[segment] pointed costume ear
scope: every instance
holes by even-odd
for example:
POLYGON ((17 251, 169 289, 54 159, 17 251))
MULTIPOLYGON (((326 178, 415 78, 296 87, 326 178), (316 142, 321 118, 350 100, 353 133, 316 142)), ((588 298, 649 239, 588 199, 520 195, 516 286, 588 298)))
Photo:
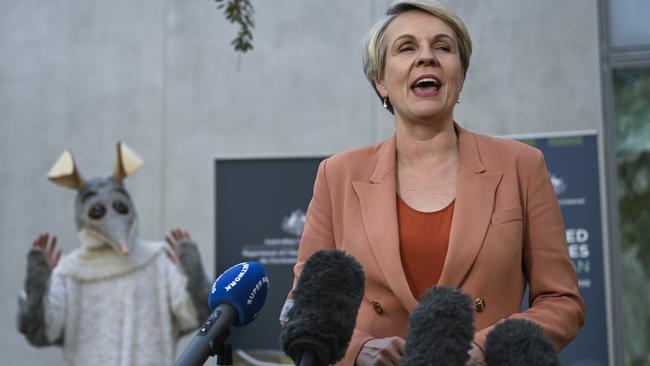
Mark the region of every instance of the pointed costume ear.
POLYGON ((125 178, 134 174, 137 169, 143 164, 143 160, 132 150, 123 142, 119 142, 117 146, 117 158, 113 175, 113 178, 118 181, 121 181, 125 178))
POLYGON ((85 183, 77 168, 70 150, 65 150, 48 172, 48 179, 59 185, 77 190, 81 190, 85 183))

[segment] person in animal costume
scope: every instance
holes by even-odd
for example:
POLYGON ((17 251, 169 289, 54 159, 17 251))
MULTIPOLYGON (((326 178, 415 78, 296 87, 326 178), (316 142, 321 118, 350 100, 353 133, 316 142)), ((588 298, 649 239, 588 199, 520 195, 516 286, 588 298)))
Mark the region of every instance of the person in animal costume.
POLYGON ((27 258, 27 273, 24 288, 19 298, 18 328, 32 345, 39 347, 53 345, 61 345, 67 365, 139 365, 172 365, 174 361, 176 342, 179 337, 197 328, 209 315, 207 300, 210 285, 204 271, 197 246, 184 230, 175 229, 166 237, 167 243, 139 240, 138 235, 138 222, 134 204, 123 183, 124 179, 134 173, 142 163, 141 159, 123 143, 119 143, 117 159, 113 175, 106 178, 83 179, 76 167, 71 153, 66 150, 50 170, 48 178, 57 184, 77 190, 75 205, 75 219, 81 246, 67 254, 62 255, 56 247, 56 236, 50 240, 48 234, 42 235, 35 240, 27 258))

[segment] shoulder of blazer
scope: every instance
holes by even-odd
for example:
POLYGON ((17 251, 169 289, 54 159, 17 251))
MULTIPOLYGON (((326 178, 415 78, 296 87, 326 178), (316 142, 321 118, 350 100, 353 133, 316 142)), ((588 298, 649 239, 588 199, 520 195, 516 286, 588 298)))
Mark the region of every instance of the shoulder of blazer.
POLYGON ((380 156, 383 149, 387 148, 387 144, 389 140, 385 140, 378 143, 341 152, 334 155, 326 159, 323 165, 326 166, 326 173, 327 177, 336 177, 351 181, 367 181, 373 173, 375 169, 380 156))
POLYGON ((538 149, 532 146, 513 139, 495 137, 473 133, 479 152, 481 160, 487 170, 507 171, 511 168, 528 170, 534 166, 543 156, 542 152, 538 149))

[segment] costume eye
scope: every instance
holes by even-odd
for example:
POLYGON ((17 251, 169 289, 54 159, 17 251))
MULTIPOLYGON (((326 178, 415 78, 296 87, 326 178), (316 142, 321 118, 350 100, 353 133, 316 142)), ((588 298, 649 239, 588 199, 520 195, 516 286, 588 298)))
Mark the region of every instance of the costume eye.
POLYGON ((129 209, 127 205, 123 202, 119 200, 117 200, 113 202, 112 206, 119 214, 123 214, 125 215, 129 213, 129 209))
POLYGON ((88 216, 92 219, 97 220, 101 219, 106 213, 106 207, 101 203, 94 203, 90 208, 88 212, 88 216))

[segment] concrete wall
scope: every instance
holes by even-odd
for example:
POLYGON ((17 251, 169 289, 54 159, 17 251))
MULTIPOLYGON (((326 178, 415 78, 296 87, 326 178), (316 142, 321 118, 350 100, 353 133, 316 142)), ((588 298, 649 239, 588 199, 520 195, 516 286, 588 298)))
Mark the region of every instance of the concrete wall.
MULTIPOLYGON (((4 364, 63 364, 59 349, 33 349, 15 330, 16 298, 24 279, 25 255, 33 239, 41 232, 56 233, 65 252, 78 246, 73 220, 73 192, 53 185, 44 178, 49 168, 64 149, 71 149, 84 176, 110 175, 115 157, 115 141, 124 140, 147 161, 145 167, 126 181, 139 209, 142 238, 161 238, 170 229, 183 226, 199 241, 207 269, 213 273, 214 215, 213 158, 227 156, 328 154, 377 141, 391 134, 393 128, 389 114, 384 111, 361 72, 360 45, 367 30, 390 2, 385 0, 307 2, 296 0, 255 1, 254 52, 239 57, 229 44, 236 31, 210 1, 125 0, 81 2, 69 1, 0 0, 0 231, 5 238, 0 250, 0 335, 4 364)), ((601 128, 601 109, 598 55, 597 1, 449 0, 469 27, 476 48, 456 118, 465 128, 498 135, 601 128)))

